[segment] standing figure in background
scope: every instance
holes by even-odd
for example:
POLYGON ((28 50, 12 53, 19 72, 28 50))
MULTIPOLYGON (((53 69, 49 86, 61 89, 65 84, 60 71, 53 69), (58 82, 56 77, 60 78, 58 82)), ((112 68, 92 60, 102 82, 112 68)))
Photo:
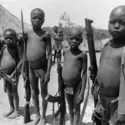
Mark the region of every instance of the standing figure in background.
POLYGON ((54 60, 53 62, 54 64, 57 56, 57 52, 59 56, 59 53, 61 56, 62 45, 63 37, 63 33, 62 29, 60 29, 56 26, 54 26, 53 29, 54 33, 53 31, 54 45, 53 44, 54 52, 54 60))

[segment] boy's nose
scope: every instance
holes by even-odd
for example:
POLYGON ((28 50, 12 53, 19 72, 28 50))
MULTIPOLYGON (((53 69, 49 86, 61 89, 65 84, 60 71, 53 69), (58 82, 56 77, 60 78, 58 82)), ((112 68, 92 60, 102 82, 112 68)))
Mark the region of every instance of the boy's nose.
POLYGON ((76 41, 76 39, 73 39, 72 42, 75 43, 76 41))
POLYGON ((114 29, 119 29, 120 27, 119 23, 117 21, 114 26, 114 29))

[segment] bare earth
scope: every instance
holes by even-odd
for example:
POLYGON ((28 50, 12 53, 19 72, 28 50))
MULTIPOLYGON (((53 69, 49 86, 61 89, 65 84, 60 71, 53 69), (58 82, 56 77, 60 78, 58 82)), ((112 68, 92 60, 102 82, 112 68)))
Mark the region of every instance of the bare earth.
MULTIPOLYGON (((4 113, 6 113, 9 109, 8 99, 6 93, 4 93, 3 88, 3 82, 4 81, 0 80, 0 125, 24 125, 23 120, 23 108, 25 103, 24 94, 25 93, 24 90, 22 77, 20 77, 19 87, 18 88, 20 100, 20 108, 21 116, 17 118, 12 120, 10 119, 4 118, 4 113)), ((52 68, 51 73, 51 81, 49 83, 49 93, 53 95, 57 92, 57 87, 58 89, 57 82, 57 77, 56 66, 55 64, 52 68)), ((91 116, 93 109, 93 100, 91 94, 90 92, 88 104, 86 110, 85 115, 83 119, 83 125, 91 125, 91 116)), ((52 124, 53 124, 52 115, 52 104, 50 103, 48 104, 47 115, 47 125, 52 124)), ((32 101, 31 102, 31 117, 33 121, 35 117, 35 116, 33 108, 32 101)), ((68 116, 68 111, 67 109, 66 125, 70 125, 70 124, 68 116)), ((58 123, 59 119, 57 117, 56 122, 57 125, 58 125, 58 123)), ((32 125, 33 122, 32 122, 28 125, 32 125)), ((82 109, 83 105, 83 103, 81 106, 82 109)), ((41 103, 41 99, 40 97, 40 101, 41 103)), ((56 107, 57 107, 57 106, 55 103, 56 107)), ((56 109, 58 108, 54 108, 56 109)))

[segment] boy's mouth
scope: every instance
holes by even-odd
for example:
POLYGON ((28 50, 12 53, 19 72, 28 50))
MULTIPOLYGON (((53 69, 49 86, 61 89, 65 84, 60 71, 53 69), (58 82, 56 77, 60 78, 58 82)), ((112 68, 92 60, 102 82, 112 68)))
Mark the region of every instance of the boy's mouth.
POLYGON ((111 34, 115 37, 120 36, 120 32, 115 31, 111 34))
POLYGON ((76 44, 72 44, 71 47, 72 48, 77 48, 77 45, 76 44))

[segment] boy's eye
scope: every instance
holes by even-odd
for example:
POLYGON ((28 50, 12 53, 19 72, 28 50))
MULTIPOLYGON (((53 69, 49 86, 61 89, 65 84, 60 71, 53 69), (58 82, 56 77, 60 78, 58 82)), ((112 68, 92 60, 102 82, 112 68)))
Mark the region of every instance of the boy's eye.
POLYGON ((115 24, 117 22, 115 21, 109 21, 110 24, 115 24))
POLYGON ((70 38, 68 39, 73 40, 75 38, 70 38))
POLYGON ((73 40, 79 41, 81 39, 78 37, 72 37, 68 39, 73 40))
POLYGON ((4 39, 8 40, 7 39, 13 40, 12 39, 14 38, 12 37, 5 37, 4 39))
POLYGON ((119 23, 119 24, 124 25, 125 25, 125 21, 120 20, 119 23))
POLYGON ((117 23, 121 25, 125 25, 125 21, 121 20, 116 20, 118 21, 115 20, 109 21, 110 24, 116 24, 117 23))
POLYGON ((40 17, 38 16, 33 17, 34 21, 36 19, 40 20, 44 20, 40 17))

